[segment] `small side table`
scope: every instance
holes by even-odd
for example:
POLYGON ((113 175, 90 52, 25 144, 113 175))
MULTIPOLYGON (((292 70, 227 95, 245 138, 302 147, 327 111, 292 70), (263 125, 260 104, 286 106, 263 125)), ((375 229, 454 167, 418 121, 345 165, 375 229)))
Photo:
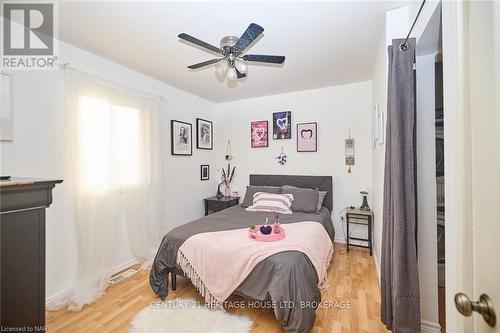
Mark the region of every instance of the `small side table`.
POLYGON ((212 197, 204 199, 205 207, 205 216, 209 215, 222 210, 239 204, 239 197, 224 197, 218 198, 215 196, 212 197))
POLYGON ((346 211, 347 240, 346 239, 347 251, 348 253, 350 246, 366 248, 370 249, 370 256, 372 256, 372 233, 373 215, 372 211, 361 210, 356 208, 354 209, 348 208, 346 211), (368 231, 368 238, 350 237, 350 224, 367 225, 368 231), (350 244, 350 240, 364 241, 368 242, 368 246, 362 245, 350 244))

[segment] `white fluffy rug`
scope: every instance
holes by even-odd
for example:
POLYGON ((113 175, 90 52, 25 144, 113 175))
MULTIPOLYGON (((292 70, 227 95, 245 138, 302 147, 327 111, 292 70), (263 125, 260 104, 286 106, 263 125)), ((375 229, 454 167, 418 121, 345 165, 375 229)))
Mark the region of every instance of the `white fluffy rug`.
POLYGON ((129 333, 174 332, 177 333, 246 333, 250 331, 253 322, 249 317, 230 314, 222 311, 209 309, 192 298, 186 298, 163 302, 154 302, 149 306, 141 311, 133 318, 129 333))

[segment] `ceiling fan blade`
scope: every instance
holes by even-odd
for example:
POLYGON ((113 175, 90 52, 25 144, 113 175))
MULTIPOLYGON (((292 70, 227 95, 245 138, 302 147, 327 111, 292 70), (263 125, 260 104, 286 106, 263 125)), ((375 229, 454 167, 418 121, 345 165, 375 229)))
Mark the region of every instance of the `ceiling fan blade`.
POLYGON ((237 43, 236 43, 234 47, 241 52, 242 52, 260 35, 261 35, 264 30, 265 29, 255 23, 251 23, 249 26, 239 39, 237 43))
POLYGON ((236 73, 237 73, 237 77, 238 79, 246 77, 246 74, 242 73, 235 67, 236 73))
POLYGON ((182 33, 177 36, 182 39, 197 45, 216 53, 221 53, 221 50, 218 48, 214 46, 196 38, 192 36, 185 33, 182 33))
POLYGON ((282 64, 285 60, 285 56, 262 55, 257 55, 250 54, 242 56, 245 61, 261 62, 270 63, 282 64))
POLYGON ((221 59, 215 58, 217 59, 213 59, 199 63, 188 66, 189 69, 196 69, 209 65, 219 62, 219 61, 223 59, 221 59))

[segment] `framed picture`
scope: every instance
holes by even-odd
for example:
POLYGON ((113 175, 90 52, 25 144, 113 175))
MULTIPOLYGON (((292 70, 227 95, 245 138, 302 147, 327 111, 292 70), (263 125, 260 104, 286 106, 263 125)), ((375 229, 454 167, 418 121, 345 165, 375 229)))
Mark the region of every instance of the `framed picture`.
POLYGON ((10 76, 2 74, 0 74, 0 140, 10 141, 14 139, 14 119, 11 107, 11 85, 10 76))
POLYGON ((192 155, 192 124, 180 121, 175 120, 171 120, 171 155, 185 155, 187 156, 192 155))
POLYGON ((199 118, 196 119, 197 142, 197 148, 202 149, 213 150, 213 122, 199 118))
POLYGON ((348 156, 353 156, 355 155, 354 144, 354 139, 352 138, 347 138, 349 139, 345 139, 345 155, 348 156))
POLYGON ((284 112, 279 112, 273 113, 273 139, 291 139, 291 111, 284 112))
POLYGON ((201 165, 200 176, 200 178, 202 181, 209 180, 210 176, 210 169, 209 165, 201 165))
POLYGON ((315 121, 310 123, 297 123, 297 152, 317 152, 317 124, 315 121))
POLYGON ((268 121, 253 121, 255 122, 251 122, 251 147, 253 148, 268 147, 268 121))

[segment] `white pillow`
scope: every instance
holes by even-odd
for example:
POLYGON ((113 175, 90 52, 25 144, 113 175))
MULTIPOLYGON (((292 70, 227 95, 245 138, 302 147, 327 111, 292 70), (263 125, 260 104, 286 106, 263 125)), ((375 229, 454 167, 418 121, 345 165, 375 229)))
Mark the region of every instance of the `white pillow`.
POLYGON ((284 214, 292 214, 291 207, 293 200, 293 194, 280 194, 261 192, 256 192, 253 197, 253 205, 245 209, 248 211, 273 212, 278 212, 284 214))

